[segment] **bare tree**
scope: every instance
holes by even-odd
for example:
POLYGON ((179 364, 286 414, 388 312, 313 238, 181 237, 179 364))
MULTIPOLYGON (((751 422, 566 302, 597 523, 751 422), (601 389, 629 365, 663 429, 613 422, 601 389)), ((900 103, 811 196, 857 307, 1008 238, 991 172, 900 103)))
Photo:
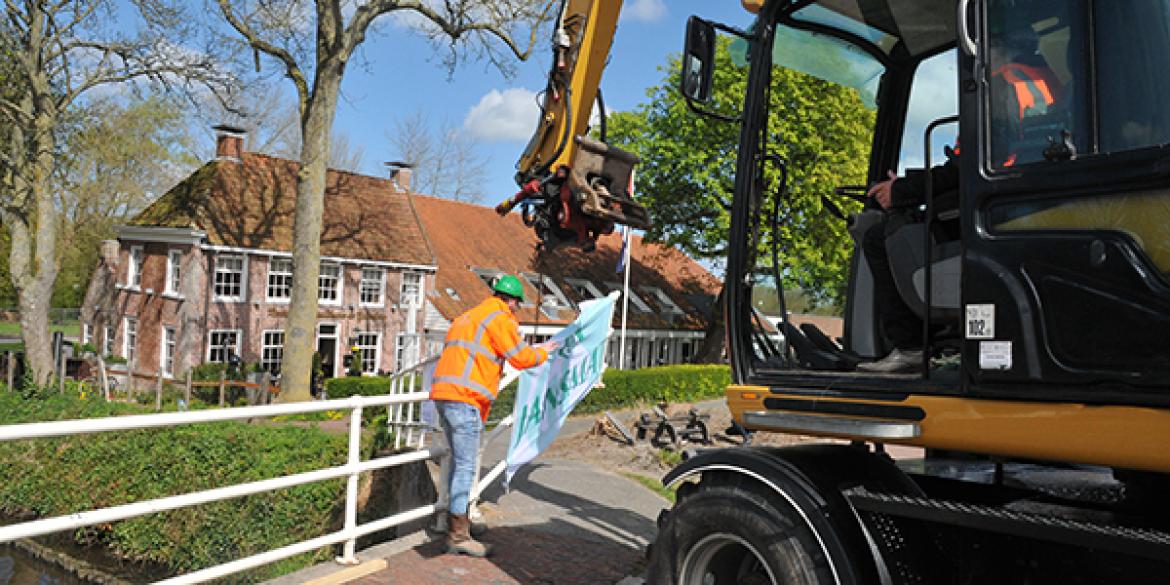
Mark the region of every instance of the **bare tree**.
POLYGON ((16 62, 12 85, 17 89, 0 100, 0 129, 5 148, 0 149, 0 217, 11 239, 10 276, 17 293, 25 352, 35 382, 45 384, 52 372, 48 319, 49 301, 59 269, 57 207, 52 187, 61 150, 60 137, 71 113, 94 88, 141 80, 171 87, 184 86, 193 78, 209 83, 226 82, 226 77, 216 76, 213 58, 206 52, 190 50, 178 43, 188 35, 180 9, 158 0, 137 0, 141 22, 119 22, 121 30, 136 30, 132 36, 106 31, 115 18, 126 18, 110 0, 5 0, 5 19, 0 40, 0 53, 16 62))
POLYGON ((412 187, 415 191, 458 201, 477 203, 483 199, 488 160, 479 153, 478 144, 457 126, 445 121, 435 132, 431 130, 432 125, 425 114, 420 111, 409 117, 396 120, 392 131, 386 132, 386 137, 398 152, 401 160, 413 164, 412 187))
POLYGON ((539 26, 548 20, 557 0, 372 0, 354 5, 337 0, 243 3, 230 0, 216 0, 229 24, 254 50, 276 60, 295 87, 298 98, 302 139, 294 222, 293 263, 294 270, 289 312, 285 327, 284 364, 282 378, 282 399, 293 401, 310 399, 310 368, 317 314, 320 244, 326 172, 330 152, 332 127, 341 83, 347 65, 379 17, 395 13, 434 42, 447 48, 444 61, 452 72, 463 54, 470 52, 506 70, 506 53, 525 61, 535 47, 539 26), (524 29, 529 29, 527 42, 515 40, 524 29))

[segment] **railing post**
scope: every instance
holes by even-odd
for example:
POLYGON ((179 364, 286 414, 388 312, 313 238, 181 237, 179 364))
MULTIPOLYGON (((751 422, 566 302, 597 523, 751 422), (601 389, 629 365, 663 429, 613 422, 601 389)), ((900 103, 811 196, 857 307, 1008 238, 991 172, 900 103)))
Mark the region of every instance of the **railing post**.
POLYGON ((128 397, 133 401, 135 398, 135 382, 134 373, 136 365, 136 355, 132 354, 127 364, 127 389, 128 397))
MULTIPOLYGON (((358 562, 355 556, 356 540, 352 535, 357 525, 357 504, 359 473, 355 471, 348 477, 345 516, 345 529, 348 537, 344 545, 343 556, 337 559, 338 564, 357 564, 358 562)), ((362 406, 358 405, 352 409, 351 414, 349 442, 348 465, 354 467, 360 463, 360 446, 362 415, 362 406)))
POLYGON ((66 361, 63 346, 58 356, 59 361, 58 364, 58 394, 64 395, 64 383, 66 367, 66 361))
POLYGON ((157 375, 155 389, 155 405, 156 411, 162 411, 163 374, 161 366, 157 371, 157 375))
POLYGON ((110 393, 109 382, 109 377, 104 359, 98 351, 97 359, 104 400, 105 399, 108 403, 112 398, 110 393))
MULTIPOLYGON (((393 408, 393 415, 392 419, 394 424, 395 444, 395 452, 401 448, 401 440, 402 404, 396 404, 393 408)), ((402 384, 404 376, 395 377, 392 387, 392 394, 395 395, 402 393, 402 384)))
POLYGON ((225 387, 226 371, 221 371, 220 375, 219 384, 219 398, 218 403, 221 408, 225 406, 225 387))
POLYGON ((191 402, 192 386, 193 376, 191 367, 187 369, 186 376, 186 381, 184 393, 184 402, 189 409, 191 402))
POLYGON ((14 373, 15 365, 14 352, 10 351, 6 352, 7 374, 6 373, 7 381, 7 389, 10 391, 14 391, 14 373))

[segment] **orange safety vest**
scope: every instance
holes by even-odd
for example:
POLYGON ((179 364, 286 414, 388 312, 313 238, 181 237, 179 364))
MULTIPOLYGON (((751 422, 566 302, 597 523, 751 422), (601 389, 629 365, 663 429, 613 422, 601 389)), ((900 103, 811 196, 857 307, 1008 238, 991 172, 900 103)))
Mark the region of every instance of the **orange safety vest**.
MULTIPOLYGON (((1061 88, 1058 80, 1050 69, 1014 63, 1009 63, 998 68, 993 74, 1002 77, 1014 90, 1018 106, 1018 117, 1021 122, 1029 115, 1042 115, 1048 113, 1048 108, 1056 102, 1057 94, 1061 88)), ((1001 166, 1010 167, 1016 163, 1016 156, 1013 152, 1001 166)))
POLYGON ((479 305, 461 315, 453 321, 445 339, 445 344, 434 373, 430 394, 432 400, 458 401, 474 405, 480 410, 481 418, 485 421, 498 392, 504 360, 519 370, 539 365, 549 359, 545 349, 535 348, 524 342, 520 335, 518 322, 505 302, 495 297, 489 297, 479 305))

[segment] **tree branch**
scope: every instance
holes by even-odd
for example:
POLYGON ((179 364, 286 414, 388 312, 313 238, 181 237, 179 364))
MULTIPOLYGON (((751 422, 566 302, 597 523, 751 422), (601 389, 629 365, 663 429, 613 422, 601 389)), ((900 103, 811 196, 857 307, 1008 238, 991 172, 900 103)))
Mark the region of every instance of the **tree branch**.
POLYGON ((306 78, 292 54, 280 47, 261 39, 254 29, 235 14, 230 5, 229 0, 217 0, 223 14, 234 29, 246 39, 250 46, 279 60, 286 66, 286 74, 293 82, 296 87, 302 111, 309 102, 309 88, 306 78))

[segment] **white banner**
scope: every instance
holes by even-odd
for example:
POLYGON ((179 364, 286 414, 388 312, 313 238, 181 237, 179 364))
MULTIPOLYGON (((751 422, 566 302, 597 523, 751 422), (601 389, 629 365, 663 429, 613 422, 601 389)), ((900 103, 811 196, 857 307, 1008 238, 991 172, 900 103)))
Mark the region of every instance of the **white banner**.
POLYGON ((522 372, 513 412, 514 422, 508 454, 505 487, 519 468, 539 455, 556 437, 570 412, 600 379, 605 368, 605 356, 607 340, 612 330, 611 325, 615 302, 620 294, 615 291, 605 297, 580 303, 580 317, 553 337, 563 345, 542 365, 522 372))

